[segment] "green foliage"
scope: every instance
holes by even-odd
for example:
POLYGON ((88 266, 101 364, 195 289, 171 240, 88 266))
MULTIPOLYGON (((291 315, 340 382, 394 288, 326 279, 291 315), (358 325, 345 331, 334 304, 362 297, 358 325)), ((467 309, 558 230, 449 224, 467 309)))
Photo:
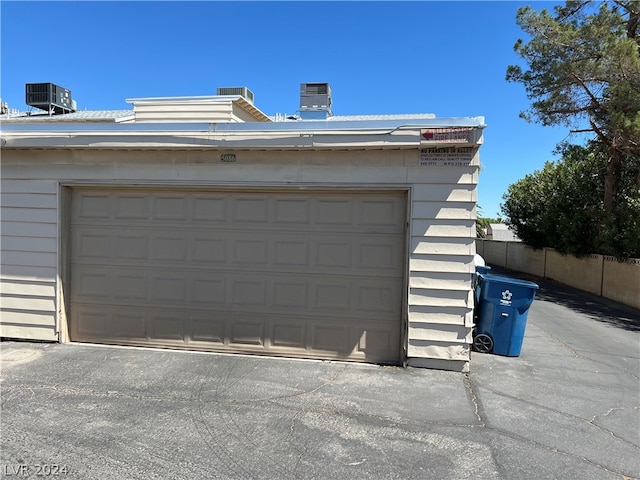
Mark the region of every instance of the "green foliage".
POLYGON ((485 238, 486 236, 485 232, 489 225, 499 223, 504 223, 503 218, 493 218, 483 217, 482 211, 482 207, 479 205, 477 205, 476 231, 476 238, 485 238))
POLYGON ((548 125, 563 125, 594 133, 586 147, 561 144, 562 161, 547 164, 541 169, 510 186, 503 198, 502 211, 510 225, 524 242, 536 248, 553 247, 564 253, 570 253, 580 256, 594 252, 622 257, 640 255, 640 0, 589 1, 579 0, 555 7, 553 14, 546 10, 536 11, 528 6, 519 8, 516 21, 529 37, 529 41, 518 40, 513 49, 526 61, 527 69, 514 64, 507 68, 506 80, 523 84, 532 107, 521 115, 524 119, 548 125))
POLYGON ((582 1, 567 1, 565 6, 555 6, 555 16, 546 10, 538 12, 527 6, 518 10, 516 22, 531 39, 527 42, 519 39, 513 48, 528 63, 528 70, 516 65, 508 66, 506 80, 523 84, 531 101, 531 109, 520 115, 527 120, 539 122, 545 125, 563 125, 578 128, 586 121, 597 142, 603 146, 607 156, 607 164, 602 173, 606 180, 602 194, 606 208, 614 208, 621 194, 621 172, 626 162, 635 161, 640 157, 640 0, 617 0, 600 2, 582 1))
POLYGON ((638 39, 628 37, 628 21, 632 11, 640 7, 640 1, 617 2, 622 8, 608 2, 598 2, 599 9, 589 8, 591 1, 568 1, 564 7, 555 7, 555 17, 545 9, 538 13, 529 6, 519 8, 516 19, 517 23, 532 39, 527 43, 520 39, 513 48, 527 63, 530 69, 524 70, 518 65, 508 66, 506 80, 521 83, 525 86, 529 98, 533 100, 531 110, 522 114, 525 119, 541 122, 545 125, 571 125, 582 118, 592 119, 597 122, 607 115, 608 98, 616 95, 608 89, 613 85, 624 85, 638 92, 640 77, 640 58, 638 54, 638 39))
MULTIPOLYGON (((552 247, 563 253, 570 253, 579 257, 592 253, 600 253, 619 257, 640 256, 640 188, 629 184, 613 210, 605 208, 602 198, 604 183, 602 171, 606 169, 607 159, 600 146, 595 142, 586 147, 565 144, 562 153, 562 160, 556 163, 547 162, 541 170, 537 170, 510 186, 503 197, 504 202, 501 206, 506 222, 525 243, 535 248, 552 247)), ((640 171, 626 172, 629 176, 638 175, 640 171)))

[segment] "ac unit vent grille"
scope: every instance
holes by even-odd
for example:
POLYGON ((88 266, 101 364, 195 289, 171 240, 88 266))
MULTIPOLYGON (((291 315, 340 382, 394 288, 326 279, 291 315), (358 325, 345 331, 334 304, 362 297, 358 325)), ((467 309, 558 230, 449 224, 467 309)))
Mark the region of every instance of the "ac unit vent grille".
POLYGON ((217 87, 217 95, 236 95, 241 96, 252 103, 254 100, 254 96, 253 92, 246 87, 217 87))
POLYGON ((324 83, 319 83, 317 84, 306 84, 306 92, 304 93, 311 95, 324 95, 328 94, 328 84, 324 83))
POLYGON ((332 101, 331 88, 328 83, 302 83, 300 86, 300 111, 303 118, 311 116, 325 118, 332 115, 332 101))
POLYGON ((31 84, 26 84, 26 104, 49 112, 51 114, 58 114, 69 113, 75 111, 76 107, 71 95, 71 91, 67 89, 51 83, 33 83, 31 84))

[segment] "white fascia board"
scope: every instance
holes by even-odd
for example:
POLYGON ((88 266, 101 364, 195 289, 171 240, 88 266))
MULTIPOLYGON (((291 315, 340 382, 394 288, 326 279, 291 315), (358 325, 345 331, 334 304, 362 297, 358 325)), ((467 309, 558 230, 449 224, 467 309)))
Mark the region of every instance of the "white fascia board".
POLYGON ((302 148, 316 147, 323 148, 360 147, 418 147, 420 143, 419 131, 411 132, 406 131, 401 134, 385 132, 312 132, 306 131, 288 132, 108 132, 58 132, 39 133, 27 132, 2 132, 2 148, 148 148, 302 148))
POLYGON ((485 126, 482 116, 463 119, 448 119, 444 121, 411 123, 365 122, 342 122, 330 125, 325 122, 243 123, 221 124, 161 124, 145 123, 40 125, 16 124, 0 126, 0 133, 3 148, 114 148, 133 149, 156 148, 221 148, 381 148, 403 148, 424 146, 424 140, 421 136, 422 129, 437 126, 465 126, 481 131, 485 126))

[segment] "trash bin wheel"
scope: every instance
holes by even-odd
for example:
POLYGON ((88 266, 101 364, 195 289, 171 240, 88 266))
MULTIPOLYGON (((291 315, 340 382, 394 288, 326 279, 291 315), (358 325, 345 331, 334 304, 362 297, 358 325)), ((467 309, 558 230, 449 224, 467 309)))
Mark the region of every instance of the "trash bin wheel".
POLYGON ((473 345, 475 350, 481 353, 490 353, 493 348, 493 340, 489 335, 485 334, 478 334, 473 341, 473 345))

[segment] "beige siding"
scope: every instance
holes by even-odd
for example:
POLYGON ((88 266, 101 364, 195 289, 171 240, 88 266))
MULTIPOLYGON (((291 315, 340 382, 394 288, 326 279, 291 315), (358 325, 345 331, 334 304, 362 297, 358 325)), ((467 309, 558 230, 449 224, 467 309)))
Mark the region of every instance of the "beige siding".
POLYGON ((425 326, 429 324, 438 324, 461 325, 472 326, 473 322, 473 318, 472 311, 468 311, 466 306, 462 308, 458 307, 424 306, 414 305, 410 307, 410 318, 412 319, 409 323, 410 326, 416 327, 425 326))
POLYGON ((135 123, 154 122, 183 122, 224 123, 267 121, 266 116, 251 106, 244 108, 239 103, 229 100, 195 100, 182 102, 178 101, 169 102, 163 101, 152 101, 134 102, 135 123))
POLYGON ((58 213, 57 208, 57 182, 45 180, 15 180, 6 168, 2 168, 2 175, 0 216, 2 220, 1 227, 0 253, 2 261, 0 276, 0 290, 1 310, 0 335, 4 337, 44 340, 57 340, 56 305, 56 283, 58 263, 57 250, 58 213))
POLYGON ((468 361, 473 321, 473 300, 470 290, 470 281, 475 250, 475 210, 477 174, 476 167, 448 167, 437 166, 412 168, 409 178, 414 182, 409 263, 408 332, 408 346, 407 353, 410 365, 443 368, 442 360, 454 362, 468 361))
POLYGON ((468 341, 458 340, 451 342, 428 340, 423 340, 413 339, 409 345, 408 350, 408 357, 413 357, 426 359, 455 360, 469 361, 469 349, 467 345, 468 341))
POLYGON ((475 184, 454 184, 420 184, 414 185, 413 192, 413 200, 417 202, 422 201, 449 202, 476 202, 477 198, 477 190, 475 184))
MULTIPOLYGON (((3 236, 29 238, 29 252, 45 255, 33 266, 17 251, 11 250, 13 259, 23 258, 25 264, 7 266, 7 271, 20 278, 56 283, 57 222, 60 215, 45 199, 31 195, 49 194, 55 205, 55 182, 46 179, 58 179, 64 183, 141 184, 168 186, 192 185, 226 187, 255 187, 262 186, 292 188, 322 186, 399 189, 410 187, 408 255, 406 262, 406 344, 410 364, 428 366, 431 359, 438 369, 448 360, 457 366, 469 360, 469 331, 472 325, 471 273, 473 266, 477 166, 465 167, 419 166, 417 150, 379 150, 375 151, 285 151, 277 152, 237 151, 235 164, 220 163, 220 151, 160 152, 129 152, 89 151, 67 152, 13 151, 3 157, 3 191, 11 201, 10 209, 15 209, 24 194, 22 205, 29 205, 29 215, 21 216, 15 211, 9 211, 12 219, 3 224, 3 236), (45 242, 32 237, 49 238, 45 242)), ((14 248, 16 240, 12 238, 6 245, 14 248)), ((3 276, 6 270, 3 257, 3 276)))
POLYGON ((196 122, 226 123, 236 121, 233 114, 231 102, 217 102, 215 103, 175 103, 171 104, 163 103, 144 103, 135 105, 134 109, 136 122, 196 122))
POLYGON ((474 240, 465 236, 461 237, 444 237, 432 236, 428 237, 420 236, 412 236, 410 251, 416 255, 425 254, 423 255, 436 254, 463 255, 468 255, 473 254, 473 250, 474 240))

